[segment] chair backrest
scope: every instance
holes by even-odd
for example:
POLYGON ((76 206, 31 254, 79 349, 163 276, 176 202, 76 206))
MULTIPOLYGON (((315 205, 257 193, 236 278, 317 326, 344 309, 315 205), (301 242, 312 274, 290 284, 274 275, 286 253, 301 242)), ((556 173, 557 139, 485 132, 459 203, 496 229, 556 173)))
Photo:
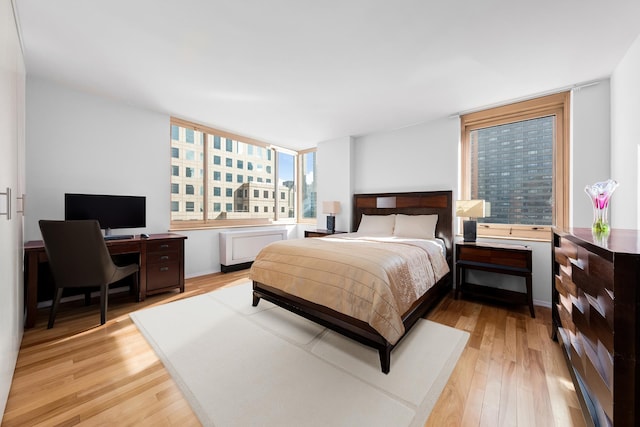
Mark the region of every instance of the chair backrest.
POLYGON ((46 252, 56 285, 60 287, 70 287, 99 286, 107 284, 117 269, 110 255, 101 232, 98 221, 93 220, 60 221, 40 220, 39 224, 44 242, 46 252))

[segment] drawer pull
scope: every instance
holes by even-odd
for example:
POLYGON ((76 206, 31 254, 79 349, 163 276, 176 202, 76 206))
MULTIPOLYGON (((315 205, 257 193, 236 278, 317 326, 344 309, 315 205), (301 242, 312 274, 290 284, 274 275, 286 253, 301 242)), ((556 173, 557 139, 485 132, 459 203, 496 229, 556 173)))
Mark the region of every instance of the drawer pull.
POLYGON ((163 249, 169 248, 169 245, 167 244, 162 244, 161 243, 160 248, 163 249))
POLYGON ((169 267, 161 267, 159 270, 163 272, 166 271, 170 270, 169 269, 169 267))
POLYGON ((167 255, 163 256, 162 257, 161 255, 160 260, 168 260, 169 258, 169 256, 167 255))
POLYGON ((575 266, 581 270, 584 270, 584 263, 581 261, 576 259, 570 258, 569 259, 571 264, 575 266))

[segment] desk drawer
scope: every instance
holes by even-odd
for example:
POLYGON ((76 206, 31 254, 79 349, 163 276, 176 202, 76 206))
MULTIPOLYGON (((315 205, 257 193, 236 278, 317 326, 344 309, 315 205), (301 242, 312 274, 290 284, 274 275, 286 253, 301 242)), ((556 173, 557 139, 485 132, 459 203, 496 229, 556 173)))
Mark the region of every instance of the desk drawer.
POLYGON ((147 262, 150 266, 152 264, 165 263, 171 263, 178 262, 180 258, 180 252, 177 250, 168 250, 160 252, 151 252, 147 254, 147 262))
POLYGON ((166 240, 160 241, 149 241, 147 244, 147 252, 150 253, 157 252, 180 251, 183 246, 183 241, 181 240, 170 241, 166 240))
POLYGON ((149 264, 147 267, 147 290, 153 290, 171 287, 176 287, 180 285, 180 262, 172 262, 170 263, 165 263, 149 264))

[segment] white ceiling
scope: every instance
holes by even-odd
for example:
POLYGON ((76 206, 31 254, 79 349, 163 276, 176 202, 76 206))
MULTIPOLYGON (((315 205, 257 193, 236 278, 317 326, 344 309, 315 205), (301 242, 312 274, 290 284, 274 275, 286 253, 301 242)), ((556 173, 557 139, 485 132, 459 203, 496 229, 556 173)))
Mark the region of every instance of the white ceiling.
POLYGON ((309 148, 324 140, 395 129, 506 101, 528 97, 607 77, 640 33, 640 0, 439 0, 179 0, 16 0, 28 75, 39 76, 133 104, 294 149, 309 148))

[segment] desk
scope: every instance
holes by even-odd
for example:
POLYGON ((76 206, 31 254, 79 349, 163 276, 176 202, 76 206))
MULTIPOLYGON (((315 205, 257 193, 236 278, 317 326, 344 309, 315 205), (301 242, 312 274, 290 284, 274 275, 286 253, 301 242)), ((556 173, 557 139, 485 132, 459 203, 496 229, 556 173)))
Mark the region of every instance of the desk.
POLYGON ((525 304, 529 306, 531 317, 535 317, 532 296, 532 251, 530 247, 520 245, 472 242, 460 242, 455 244, 456 250, 456 290, 455 294, 456 300, 461 292, 480 297, 486 297, 505 302, 525 304), (466 282, 465 270, 478 270, 509 275, 518 276, 525 278, 526 288, 525 292, 519 292, 478 285, 466 282))
MULTIPOLYGON (((184 243, 186 236, 171 233, 153 234, 148 238, 141 238, 137 236, 131 239, 105 241, 111 255, 126 254, 139 254, 139 286, 137 298, 140 302, 148 295, 178 288, 180 292, 184 292, 184 243)), ((38 297, 38 265, 48 261, 43 241, 29 241, 24 244, 25 280, 25 299, 26 311, 25 328, 30 328, 35 325, 38 297)))

